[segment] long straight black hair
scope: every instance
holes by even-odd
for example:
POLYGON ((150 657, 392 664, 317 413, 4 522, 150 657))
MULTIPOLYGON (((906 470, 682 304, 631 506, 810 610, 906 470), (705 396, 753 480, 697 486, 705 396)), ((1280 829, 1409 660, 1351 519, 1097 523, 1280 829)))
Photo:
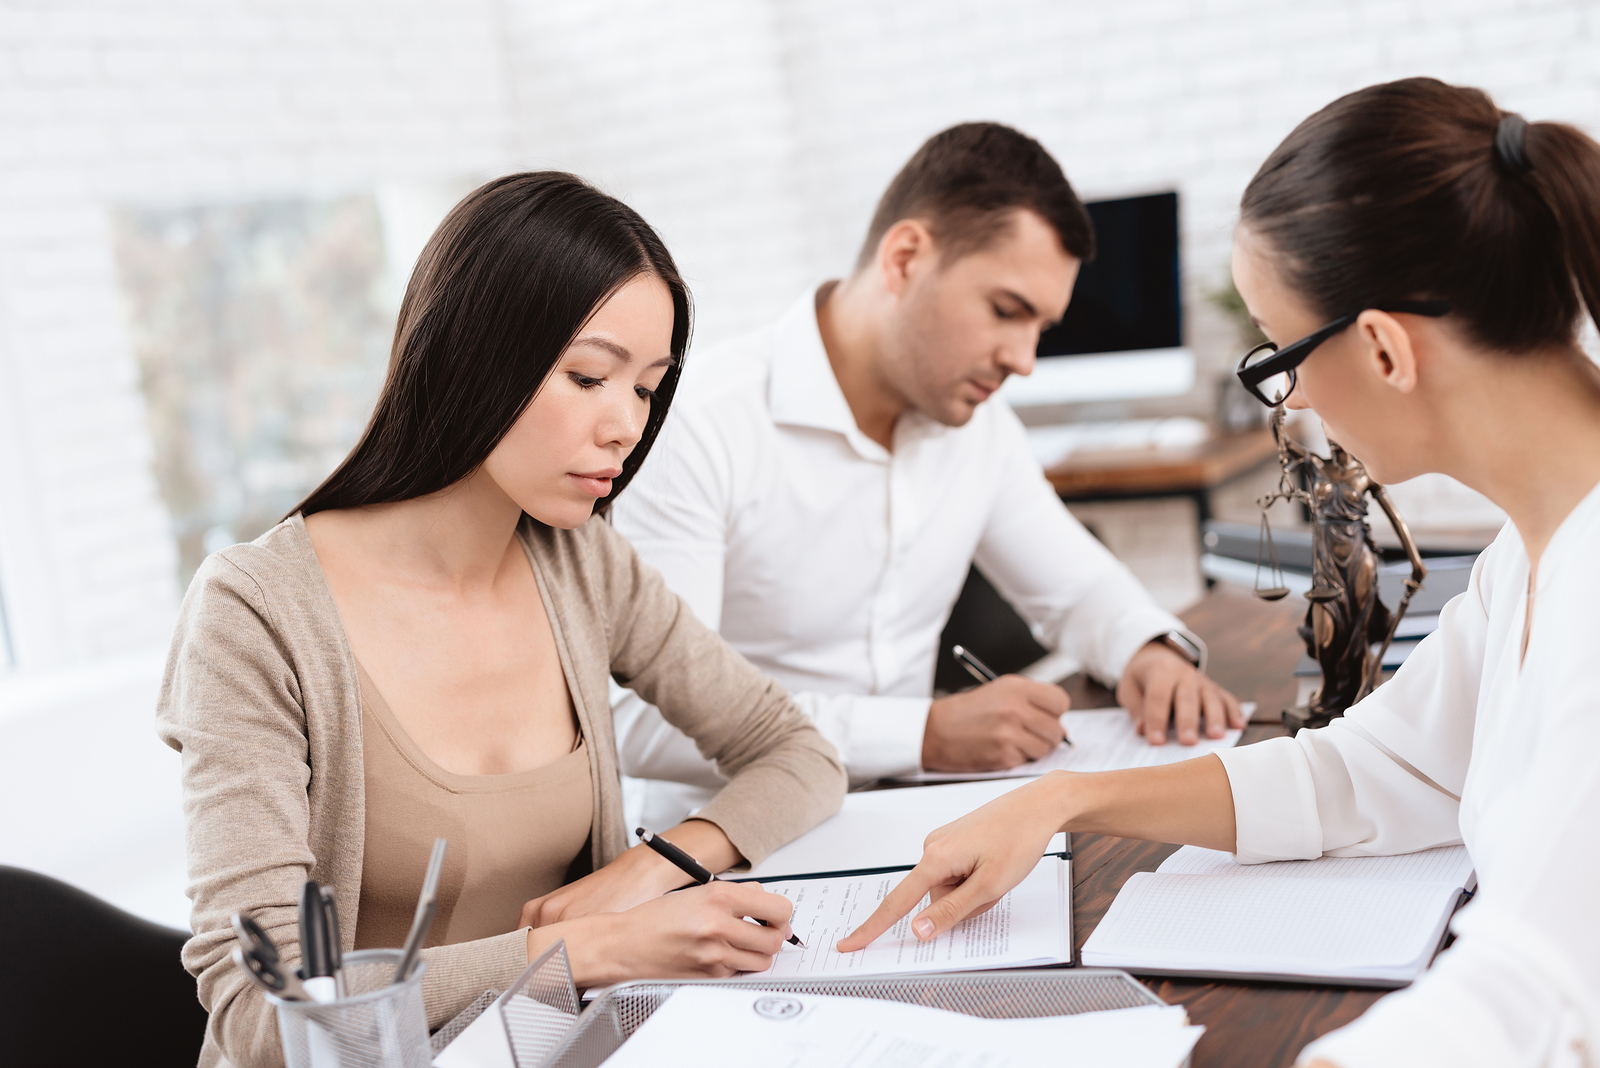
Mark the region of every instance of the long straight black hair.
POLYGON ((660 278, 670 291, 675 312, 670 345, 674 359, 656 392, 642 437, 626 460, 610 494, 595 505, 602 515, 633 477, 657 437, 676 388, 690 332, 691 297, 662 240, 634 210, 571 174, 546 171, 510 175, 490 182, 471 193, 449 213, 422 251, 402 301, 386 379, 369 423, 349 456, 289 514, 407 501, 443 490, 474 472, 513 426, 551 373, 563 351, 601 304, 626 283, 644 274, 660 278))

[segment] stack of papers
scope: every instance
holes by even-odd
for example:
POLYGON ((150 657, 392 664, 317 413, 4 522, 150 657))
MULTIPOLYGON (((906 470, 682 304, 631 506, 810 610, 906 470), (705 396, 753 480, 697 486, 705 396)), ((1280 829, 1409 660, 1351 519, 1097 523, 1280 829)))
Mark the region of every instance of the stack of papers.
POLYGON ((1123 1068, 1176 1068, 1189 1054, 1204 1028, 1188 1025, 1182 1007, 1152 1006, 1066 1016, 997 1020, 880 1000, 687 985, 673 993, 606 1063, 609 1068, 655 1068, 667 1064, 693 1064, 700 1068, 744 1068, 753 1063, 782 1065, 788 1068, 908 1068, 925 1065, 941 1068, 1021 1068, 1044 1064, 1115 1064, 1123 1068))
MULTIPOLYGON (((897 780, 911 782, 942 782, 1039 776, 1055 770, 1094 772, 1171 764, 1235 746, 1242 732, 1231 728, 1218 740, 1203 736, 1195 745, 1182 745, 1172 733, 1164 746, 1152 746, 1135 728, 1128 712, 1122 708, 1067 711, 1060 719, 1073 745, 1061 745, 1041 759, 1003 771, 970 773, 923 772, 897 780)), ((1247 720, 1254 710, 1254 702, 1243 705, 1247 720)))

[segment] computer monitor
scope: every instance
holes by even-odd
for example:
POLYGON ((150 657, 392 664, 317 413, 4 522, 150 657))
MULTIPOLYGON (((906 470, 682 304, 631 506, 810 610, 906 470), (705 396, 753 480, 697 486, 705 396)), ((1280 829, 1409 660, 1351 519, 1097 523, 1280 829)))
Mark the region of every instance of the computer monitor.
POLYGON ((1088 202, 1096 237, 1097 256, 1081 269, 1063 321, 1041 335, 1033 374, 1008 378, 1001 394, 1016 407, 1171 396, 1189 391, 1195 378, 1193 354, 1183 346, 1177 192, 1088 202))

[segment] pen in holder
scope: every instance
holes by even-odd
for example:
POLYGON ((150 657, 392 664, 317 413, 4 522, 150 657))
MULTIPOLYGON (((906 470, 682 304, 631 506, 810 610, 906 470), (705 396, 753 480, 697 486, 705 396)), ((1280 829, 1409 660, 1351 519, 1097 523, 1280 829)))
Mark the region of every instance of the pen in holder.
POLYGON ((405 982, 391 982, 404 951, 394 949, 354 951, 343 958, 344 997, 325 1003, 281 999, 268 993, 267 998, 276 1008, 287 1068, 429 1068, 432 1058, 420 982, 427 963, 419 962, 405 982))

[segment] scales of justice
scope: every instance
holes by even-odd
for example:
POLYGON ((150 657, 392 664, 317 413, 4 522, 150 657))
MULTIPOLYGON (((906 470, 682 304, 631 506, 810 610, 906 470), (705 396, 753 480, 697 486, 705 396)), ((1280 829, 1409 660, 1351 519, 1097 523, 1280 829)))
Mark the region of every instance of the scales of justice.
POLYGON ((1305 596, 1310 606, 1299 630, 1308 652, 1321 668, 1322 682, 1306 704, 1283 711, 1283 722, 1292 735, 1302 728, 1322 728, 1372 691, 1380 680, 1383 660, 1399 622, 1427 573, 1411 534, 1382 485, 1372 480, 1361 462, 1330 439, 1330 457, 1321 456, 1292 439, 1284 428, 1285 408, 1276 406, 1270 419, 1281 469, 1277 490, 1256 500, 1262 512, 1254 594, 1267 601, 1281 600, 1287 594, 1268 519, 1268 508, 1279 500, 1302 503, 1310 512, 1313 538, 1313 585, 1305 596), (1394 528, 1411 567, 1399 605, 1392 613, 1378 595, 1378 574, 1381 561, 1366 521, 1369 496, 1378 503, 1394 528), (1268 557, 1274 585, 1262 587, 1263 553, 1268 557))

